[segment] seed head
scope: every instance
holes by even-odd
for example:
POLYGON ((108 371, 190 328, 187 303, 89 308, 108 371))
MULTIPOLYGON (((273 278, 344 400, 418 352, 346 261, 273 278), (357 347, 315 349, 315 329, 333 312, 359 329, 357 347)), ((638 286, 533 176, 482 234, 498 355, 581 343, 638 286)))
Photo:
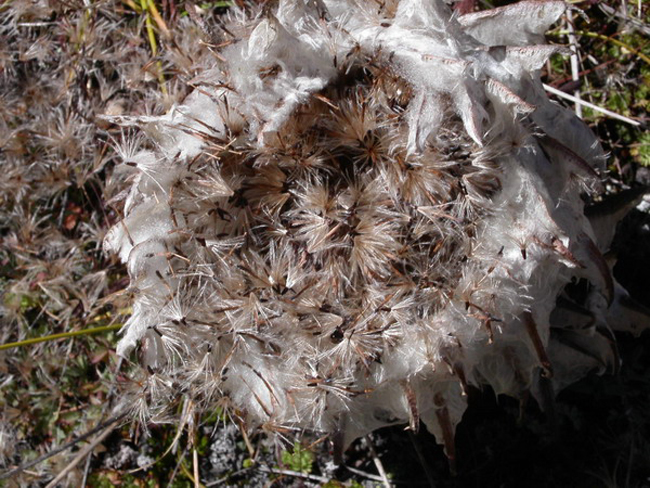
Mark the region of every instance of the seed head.
POLYGON ((539 397, 548 377, 556 389, 614 361, 611 347, 599 332, 613 285, 599 250, 610 244, 598 242, 584 213, 581 192, 595 190, 604 157, 591 131, 571 113, 546 99, 537 73, 547 58, 561 48, 543 45, 543 33, 565 10, 562 1, 528 2, 456 18, 442 1, 407 0, 382 2, 280 0, 273 8, 232 11, 222 30, 221 48, 197 76, 192 94, 162 117, 113 117, 111 121, 142 128, 155 143, 155 150, 130 155, 128 163, 137 173, 122 221, 109 232, 105 246, 127 262, 136 299, 117 352, 123 355, 139 343, 142 363, 150 371, 149 391, 152 404, 168 401, 172 385, 199 405, 229 404, 251 424, 330 432, 341 446, 381 426, 408 422, 416 430, 420 419, 453 454, 453 430, 465 411, 467 387, 489 385, 497 392, 519 397, 529 391, 539 397), (559 297, 591 309, 597 325, 588 330, 550 321, 559 297), (581 298, 564 287, 573 280, 588 283, 588 293, 581 298), (558 340, 570 336, 576 348, 558 340))

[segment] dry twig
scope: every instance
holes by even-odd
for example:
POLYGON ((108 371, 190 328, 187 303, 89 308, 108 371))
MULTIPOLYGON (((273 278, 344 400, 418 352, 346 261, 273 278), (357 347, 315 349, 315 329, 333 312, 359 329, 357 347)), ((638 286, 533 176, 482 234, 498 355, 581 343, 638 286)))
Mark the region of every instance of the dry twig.
POLYGON ((105 422, 98 425, 86 433, 81 435, 69 442, 52 450, 44 455, 36 459, 4 473, 0 474, 0 480, 7 479, 40 463, 70 448, 97 433, 122 420, 128 413, 125 412, 112 417, 105 422))
POLYGON ((542 84, 545 90, 557 96, 582 105, 591 109, 602 113, 609 117, 616 119, 635 126, 642 126, 641 122, 632 119, 621 115, 614 112, 581 99, 578 99, 571 95, 546 84, 542 84))
POLYGON ((115 419, 112 423, 105 427, 104 431, 83 448, 75 458, 54 478, 51 482, 47 484, 45 488, 53 488, 80 462, 87 456, 89 456, 92 452, 113 430, 119 424, 119 419, 115 419))
POLYGON ((385 488, 390 488, 392 485, 388 477, 381 461, 371 441, 370 436, 366 436, 365 441, 374 463, 377 468, 383 484, 385 488))

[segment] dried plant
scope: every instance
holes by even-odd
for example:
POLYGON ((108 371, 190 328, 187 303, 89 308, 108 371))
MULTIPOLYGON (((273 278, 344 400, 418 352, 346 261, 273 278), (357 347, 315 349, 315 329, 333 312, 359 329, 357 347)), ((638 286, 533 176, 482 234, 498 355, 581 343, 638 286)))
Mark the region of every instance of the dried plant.
POLYGON ((140 341, 140 360, 149 373, 138 404, 143 417, 160 415, 172 398, 181 394, 203 409, 225 404, 250 425, 277 432, 298 428, 329 433, 339 448, 381 426, 408 422, 415 431, 421 419, 453 458, 453 432, 465 409, 467 385, 489 385, 497 392, 521 398, 530 392, 541 401, 593 370, 602 372, 618 365, 607 316, 616 289, 602 253, 610 244, 611 236, 597 235, 583 211, 583 195, 596 195, 605 158, 593 134, 572 113, 547 100, 537 74, 548 57, 563 48, 543 44, 543 33, 565 10, 564 2, 528 2, 456 18, 442 1, 356 2, 351 0, 285 1, 269 8, 232 9, 214 43, 222 48, 202 58, 203 68, 192 81, 193 93, 163 117, 110 117, 111 122, 142 128, 152 141, 149 149, 129 150, 124 162, 135 178, 124 204, 125 219, 112 228, 104 244, 128 265, 135 308, 117 351, 124 356, 140 341))
MULTIPOLYGON (((466 408, 468 388, 485 386, 522 400, 531 393, 544 408, 555 393, 589 373, 617 369, 619 361, 611 328, 639 332, 648 321, 642 310, 633 315, 628 295, 612 278, 605 258, 616 222, 641 194, 630 192, 584 210, 585 202, 599 199, 605 159, 593 133, 575 115, 546 99, 538 74, 548 57, 565 49, 544 44, 544 32, 566 9, 564 2, 523 2, 503 8, 457 16, 440 0, 282 0, 232 8, 213 17, 190 3, 162 2, 162 18, 154 3, 110 0, 58 2, 16 0, 0 4, 0 309, 3 343, 59 332, 73 335, 86 326, 108 322, 109 305, 134 308, 117 351, 126 358, 135 347, 142 367, 120 398, 142 422, 173 420, 196 428, 195 411, 225 411, 247 427, 286 436, 292 431, 329 433, 338 457, 352 440, 385 425, 408 423, 416 431, 421 420, 454 458, 454 431, 466 408), (101 253, 101 242, 127 265, 132 284, 123 292, 123 271, 101 253)), ((101 354, 85 343, 61 342, 0 355, 0 466, 10 466, 29 457, 26 450, 55 443, 101 419, 110 344, 103 339, 101 354), (58 414, 83 405, 85 413, 72 424, 58 414), (85 374, 94 387, 76 387, 85 374)), ((44 464, 37 469, 42 477, 60 470, 44 464)))

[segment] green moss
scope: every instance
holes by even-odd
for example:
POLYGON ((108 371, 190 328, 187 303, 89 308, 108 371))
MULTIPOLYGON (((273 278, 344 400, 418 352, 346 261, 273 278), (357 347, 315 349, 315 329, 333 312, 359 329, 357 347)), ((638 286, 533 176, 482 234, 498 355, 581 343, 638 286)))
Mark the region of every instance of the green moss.
POLYGON ((644 166, 650 166, 650 133, 645 133, 641 134, 636 143, 632 145, 631 149, 631 153, 634 157, 638 163, 644 166))
POLYGON ((299 442, 294 442, 293 451, 283 451, 281 455, 282 463, 290 469, 294 471, 307 474, 311 473, 314 459, 314 456, 312 452, 302 447, 299 442))

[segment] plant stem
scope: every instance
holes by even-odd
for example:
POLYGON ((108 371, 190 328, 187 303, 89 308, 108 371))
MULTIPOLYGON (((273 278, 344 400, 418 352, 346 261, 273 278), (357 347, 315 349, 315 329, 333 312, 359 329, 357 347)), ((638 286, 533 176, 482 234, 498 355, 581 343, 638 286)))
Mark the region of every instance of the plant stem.
POLYGON ((87 335, 121 329, 124 324, 113 324, 111 325, 87 329, 56 334, 28 339, 21 341, 10 343, 0 345, 0 350, 3 350, 17 347, 21 347, 43 342, 51 341, 59 339, 87 335))
MULTIPOLYGON (((153 1, 154 0, 140 0, 140 5, 145 16, 145 24, 148 38, 153 56, 157 56, 158 51, 158 47, 155 32, 153 27, 152 16, 161 29, 169 36, 169 32, 153 1)), ((155 62, 158 72, 158 79, 161 91, 164 95, 167 95, 167 91, 165 83, 165 79, 162 66, 162 62, 159 60, 155 62)))
POLYGON ((591 109, 602 113, 610 117, 635 126, 640 126, 642 123, 604 108, 575 97, 571 95, 546 84, 542 84, 545 90, 561 98, 564 98, 578 104, 582 105, 591 109))

